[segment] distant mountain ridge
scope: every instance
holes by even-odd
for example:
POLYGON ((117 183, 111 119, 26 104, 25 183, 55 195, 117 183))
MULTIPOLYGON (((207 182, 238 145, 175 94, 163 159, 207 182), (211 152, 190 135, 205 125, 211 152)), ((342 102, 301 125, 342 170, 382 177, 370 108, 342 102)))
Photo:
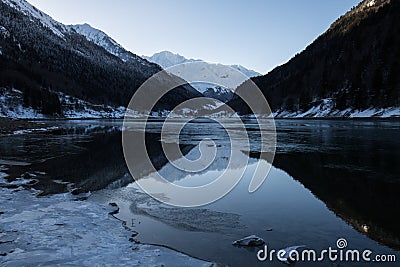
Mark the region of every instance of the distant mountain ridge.
MULTIPOLYGON (((79 102, 96 105, 98 110, 102 105, 106 111, 111 107, 127 106, 130 99, 139 86, 151 76, 162 70, 157 64, 151 63, 124 49, 116 42, 102 32, 94 29, 87 25, 66 26, 56 21, 24 0, 0 0, 0 87, 4 93, 1 101, 8 99, 15 94, 10 90, 14 88, 21 92, 22 108, 32 109, 43 115, 66 116, 63 107, 67 106, 62 103, 65 99, 77 99, 76 109, 81 109, 79 102)), ((188 99, 201 96, 198 92, 188 85, 184 85, 167 94, 154 108, 160 110, 171 109, 178 104, 188 99)), ((175 76, 170 75, 170 79, 179 79, 175 76)))
MULTIPOLYGON (((298 54, 285 64, 276 68, 264 76, 256 77, 251 79, 261 88, 269 103, 276 117, 400 117, 400 1, 388 0, 365 0, 334 22, 328 30, 319 37, 302 52, 298 54)), ((242 101, 236 97, 228 104, 239 109, 242 114, 251 112, 242 101)), ((244 83, 238 90, 246 90, 244 83)))
POLYGON ((202 61, 203 60, 195 59, 188 59, 181 55, 177 54, 167 51, 164 51, 156 53, 155 54, 149 57, 147 56, 143 56, 143 59, 144 58, 151 62, 155 63, 159 65, 164 69, 168 68, 175 65, 186 63, 202 61))
MULTIPOLYGON (((181 55, 173 53, 169 51, 163 51, 161 52, 155 53, 155 54, 149 57, 145 56, 142 57, 144 58, 151 62, 155 63, 159 65, 165 69, 175 65, 186 63, 195 62, 206 62, 200 59, 188 59, 181 55)), ((260 76, 261 74, 253 70, 248 69, 240 65, 227 65, 210 63, 210 68, 218 69, 219 65, 227 66, 242 72, 244 74, 249 77, 253 77, 260 76)))
MULTIPOLYGON (((250 70, 240 65, 228 65, 208 63, 199 59, 188 59, 183 56, 167 51, 164 51, 157 53, 150 57, 143 56, 149 61, 157 64, 165 69, 169 69, 174 75, 181 76, 180 71, 199 71, 197 75, 207 81, 214 81, 222 78, 228 80, 234 76, 234 72, 239 71, 248 77, 253 77, 262 75, 252 70, 250 70), (184 67, 180 68, 170 68, 170 67, 192 62, 198 62, 203 63, 201 69, 199 70, 195 68, 192 70, 184 67)), ((197 83, 191 84, 194 88, 208 97, 217 99, 223 102, 227 102, 232 99, 234 90, 237 86, 237 84, 233 84, 228 88, 221 85, 213 85, 207 82, 202 83, 197 83)), ((234 79, 232 79, 233 83, 234 79)))

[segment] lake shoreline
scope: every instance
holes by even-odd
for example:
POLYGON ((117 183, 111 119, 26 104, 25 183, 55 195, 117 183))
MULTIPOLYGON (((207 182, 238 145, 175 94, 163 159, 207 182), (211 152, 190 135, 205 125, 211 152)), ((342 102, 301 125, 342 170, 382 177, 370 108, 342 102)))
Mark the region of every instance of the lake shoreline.
POLYGON ((7 188, 8 184, 4 179, 7 175, 1 172, 0 183, 0 220, 1 224, 0 231, 0 264, 22 265, 30 263, 43 264, 78 264, 82 266, 88 266, 99 263, 123 266, 141 265, 170 266, 176 263, 193 266, 216 266, 215 264, 189 256, 165 246, 150 244, 140 244, 135 242, 134 238, 135 234, 123 227, 123 222, 118 228, 119 219, 112 215, 119 208, 108 205, 103 205, 90 200, 81 201, 71 198, 71 194, 61 194, 42 197, 37 197, 38 191, 28 187, 29 180, 19 180, 19 184, 15 183, 11 188, 7 188), (35 251, 39 249, 44 257, 36 257, 35 251))

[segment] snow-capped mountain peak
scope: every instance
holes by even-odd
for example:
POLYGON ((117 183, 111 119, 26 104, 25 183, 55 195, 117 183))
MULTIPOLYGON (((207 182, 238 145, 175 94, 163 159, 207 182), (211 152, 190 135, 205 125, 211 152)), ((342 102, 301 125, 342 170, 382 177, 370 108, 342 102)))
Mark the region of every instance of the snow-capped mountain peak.
POLYGON ((0 0, 2 1, 6 4, 15 9, 32 18, 32 19, 36 19, 40 21, 43 26, 49 28, 53 33, 62 38, 64 38, 64 34, 68 31, 68 28, 64 25, 58 22, 53 19, 48 15, 39 10, 24 0, 0 0))
POLYGON ((163 51, 158 53, 157 53, 150 57, 143 57, 152 62, 157 64, 165 69, 169 69, 173 74, 186 80, 196 80, 196 77, 202 77, 205 82, 200 82, 192 83, 191 85, 200 92, 209 96, 225 102, 232 98, 233 91, 243 80, 244 76, 249 78, 262 75, 252 70, 250 70, 240 65, 228 65, 209 63, 199 59, 188 59, 183 56, 167 51, 163 51), (196 61, 196 65, 188 66, 180 65, 186 63, 191 63, 196 61), (223 81, 224 86, 221 84, 212 84, 216 81, 223 81), (243 75, 238 75, 236 70, 240 71, 243 75))
MULTIPOLYGON (((183 56, 179 54, 173 53, 169 51, 162 51, 155 54, 149 57, 145 56, 142 57, 146 59, 159 65, 165 69, 176 65, 193 62, 206 62, 200 59, 188 59, 183 56)), ((261 74, 255 71, 246 68, 240 65, 229 65, 217 64, 209 63, 210 68, 214 69, 216 73, 221 71, 219 70, 228 67, 230 67, 239 71, 246 75, 246 76, 251 77, 260 76, 261 74)))
POLYGON ((104 32, 93 27, 86 23, 84 24, 74 25, 70 25, 69 27, 74 30, 78 33, 84 36, 87 40, 91 41, 104 48, 109 52, 117 56, 120 56, 122 52, 125 52, 125 49, 119 44, 105 33, 104 32))
POLYGON ((156 53, 152 56, 150 57, 142 56, 146 59, 161 66, 161 67, 165 69, 176 65, 192 62, 198 62, 203 60, 195 59, 188 59, 181 55, 173 53, 169 51, 163 51, 161 52, 156 53))
POLYGON ((105 33, 104 32, 93 27, 86 23, 82 24, 74 25, 69 26, 74 29, 77 33, 84 35, 87 39, 96 43, 98 43, 110 41, 113 45, 117 46, 121 46, 119 44, 105 33))
POLYGON ((83 35, 86 39, 102 47, 107 51, 112 54, 118 57, 125 62, 133 59, 134 61, 139 62, 143 65, 148 66, 152 64, 137 55, 130 52, 123 47, 112 38, 104 32, 91 26, 85 22, 84 24, 74 25, 67 26, 72 30, 73 30, 79 34, 83 35))

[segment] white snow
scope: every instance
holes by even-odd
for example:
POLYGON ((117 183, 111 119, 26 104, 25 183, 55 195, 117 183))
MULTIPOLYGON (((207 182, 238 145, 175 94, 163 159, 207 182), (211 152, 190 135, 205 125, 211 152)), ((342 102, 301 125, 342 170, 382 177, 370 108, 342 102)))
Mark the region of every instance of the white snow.
POLYGON ((3 26, 0 26, 0 37, 4 39, 9 38, 11 36, 10 32, 3 26))
POLYGON ((170 67, 173 66, 185 63, 196 62, 201 61, 203 60, 195 59, 188 59, 178 54, 175 54, 171 52, 167 51, 161 51, 163 52, 156 53, 150 57, 144 56, 143 57, 151 62, 155 63, 159 65, 163 68, 165 69, 170 67))
MULTIPOLYGON (((147 58, 146 59, 159 65, 165 69, 173 66, 186 63, 197 62, 204 62, 203 60, 197 59, 188 59, 181 55, 177 54, 167 51, 164 51, 156 53, 150 57, 143 56, 143 58, 147 58)), ((237 70, 241 72, 248 77, 252 77, 259 76, 262 75, 256 71, 250 70, 240 65, 231 65, 227 66, 237 70)), ((216 64, 208 63, 213 66, 211 67, 214 68, 218 68, 218 65, 222 65, 220 64, 216 64)))
POLYGON ((15 90, 11 90, 9 91, 3 88, 0 88, 0 117, 17 118, 23 119, 34 118, 44 118, 43 114, 38 113, 37 111, 32 108, 23 106, 23 99, 22 92, 15 90))
POLYGON ((89 25, 90 24, 84 23, 86 24, 74 25, 69 26, 77 31, 76 32, 81 34, 87 38, 87 39, 96 43, 97 43, 102 46, 105 45, 105 39, 108 39, 113 45, 118 46, 119 46, 119 44, 102 31, 94 28, 89 25))
POLYGON ((356 110, 352 112, 351 113, 349 117, 352 118, 364 118, 373 117, 377 112, 377 110, 373 108, 368 108, 370 109, 362 110, 356 110))
POLYGON ((246 69, 245 67, 238 65, 228 65, 208 63, 202 60, 196 59, 188 59, 178 54, 167 51, 163 51, 155 54, 150 57, 142 56, 146 59, 159 65, 173 74, 186 80, 195 81, 200 81, 197 83, 190 83, 197 90, 202 93, 210 87, 210 83, 216 85, 225 87, 234 90, 237 86, 241 84, 245 77, 246 78, 262 75, 252 70, 246 69), (195 65, 184 63, 195 63, 193 62, 200 63, 195 65), (204 82, 197 80, 201 76, 204 82), (241 75, 236 74, 239 71, 241 75), (243 76, 239 78, 236 76, 243 76), (198 69, 197 66, 201 66, 198 69))
POLYGON ((382 115, 380 116, 383 118, 396 117, 400 117, 400 107, 392 107, 394 108, 389 108, 385 109, 382 115))
MULTIPOLYGON (((123 118, 125 114, 125 107, 115 107, 103 105, 96 105, 71 96, 66 95, 62 93, 57 93, 61 103, 63 112, 63 117, 72 119, 93 118, 123 118)), ((24 107, 23 102, 23 93, 19 90, 15 89, 9 90, 4 88, 0 88, 0 117, 4 117, 18 119, 35 119, 46 118, 46 116, 30 107, 24 107)))
MULTIPOLYGON (((10 189, 0 188, 0 211, 5 212, 0 217, 0 253, 5 255, 0 257, 0 266, 55 266, 59 265, 78 266, 211 266, 214 264, 195 259, 178 252, 162 247, 128 242, 133 233, 125 229, 120 221, 107 214, 116 208, 105 206, 93 201, 72 201, 63 194, 39 198, 35 197, 36 191, 19 189, 15 192, 10 189)), ((0 183, 6 183, 0 174, 0 183)))
POLYGON ((59 129, 59 127, 53 126, 54 127, 40 128, 32 129, 18 130, 13 132, 14 135, 23 134, 35 133, 40 132, 45 132, 53 130, 55 130, 59 129))
POLYGON ((76 25, 70 25, 66 27, 73 30, 82 35, 88 40, 93 42, 99 46, 103 47, 107 51, 112 54, 120 58, 124 62, 128 61, 132 59, 139 62, 145 66, 150 66, 150 63, 128 51, 113 39, 101 30, 94 28, 90 25, 86 23, 82 24, 76 25))
POLYGON ((376 108, 371 107, 367 109, 363 110, 359 110, 350 108, 343 110, 339 110, 335 109, 335 104, 333 99, 329 98, 318 100, 319 104, 315 105, 308 110, 304 112, 296 112, 284 110, 279 110, 274 112, 274 117, 277 118, 342 118, 389 118, 400 117, 400 107, 376 108))
MULTIPOLYGON (((400 107, 376 108, 370 108, 363 110, 358 110, 350 108, 343 110, 337 110, 333 99, 327 98, 314 102, 318 103, 305 112, 296 112, 284 110, 278 110, 273 113, 273 117, 278 118, 372 118, 391 118, 400 117, 400 107)), ((126 114, 128 117, 137 118, 144 117, 146 114, 136 111, 130 109, 127 113, 125 107, 115 107, 104 105, 98 105, 61 93, 57 93, 61 103, 63 112, 62 116, 71 119, 79 119, 112 118, 119 119, 124 118, 126 114)), ((30 107, 24 107, 23 102, 23 94, 20 90, 0 88, 0 117, 4 117, 18 119, 37 119, 46 118, 46 116, 30 107)), ((208 117, 228 117, 233 115, 228 112, 219 110, 217 114, 211 112, 224 105, 219 101, 215 101, 214 104, 209 104, 203 107, 203 110, 210 110, 208 117)), ((187 109, 178 110, 174 114, 170 115, 176 117, 186 117, 195 116, 199 111, 195 109, 187 109)), ((170 112, 166 110, 151 114, 152 117, 166 117, 170 112)), ((258 114, 257 117, 264 117, 258 114)))
POLYGON ((261 74, 253 70, 248 69, 240 65, 231 65, 229 66, 241 72, 248 77, 252 77, 261 76, 261 74))
POLYGON ((68 31, 67 27, 51 18, 50 16, 42 12, 24 0, 1 0, 5 3, 26 15, 32 18, 37 19, 41 22, 42 25, 48 28, 55 34, 62 38, 64 37, 64 33, 68 31))
POLYGON ((84 23, 86 24, 74 25, 67 26, 74 30, 78 33, 84 36, 87 40, 91 41, 104 48, 110 53, 116 56, 120 57, 121 55, 121 51, 127 52, 118 43, 102 31, 94 28, 89 25, 90 24, 84 23))
POLYGON ((367 5, 369 7, 371 7, 375 5, 376 4, 375 0, 371 0, 367 5))

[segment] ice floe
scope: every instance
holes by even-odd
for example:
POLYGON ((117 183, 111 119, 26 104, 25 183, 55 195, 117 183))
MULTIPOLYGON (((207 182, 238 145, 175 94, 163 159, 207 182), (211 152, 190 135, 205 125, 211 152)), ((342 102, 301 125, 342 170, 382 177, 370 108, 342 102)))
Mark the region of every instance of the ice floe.
POLYGON ((38 192, 34 190, 14 190, 0 187, 0 266, 22 266, 41 265, 50 266, 59 265, 92 266, 102 265, 111 266, 213 266, 212 263, 193 258, 167 248, 129 242, 130 237, 137 234, 130 232, 123 228, 120 222, 108 214, 117 208, 109 205, 102 205, 93 201, 72 201, 63 194, 39 198, 35 196, 38 192))

